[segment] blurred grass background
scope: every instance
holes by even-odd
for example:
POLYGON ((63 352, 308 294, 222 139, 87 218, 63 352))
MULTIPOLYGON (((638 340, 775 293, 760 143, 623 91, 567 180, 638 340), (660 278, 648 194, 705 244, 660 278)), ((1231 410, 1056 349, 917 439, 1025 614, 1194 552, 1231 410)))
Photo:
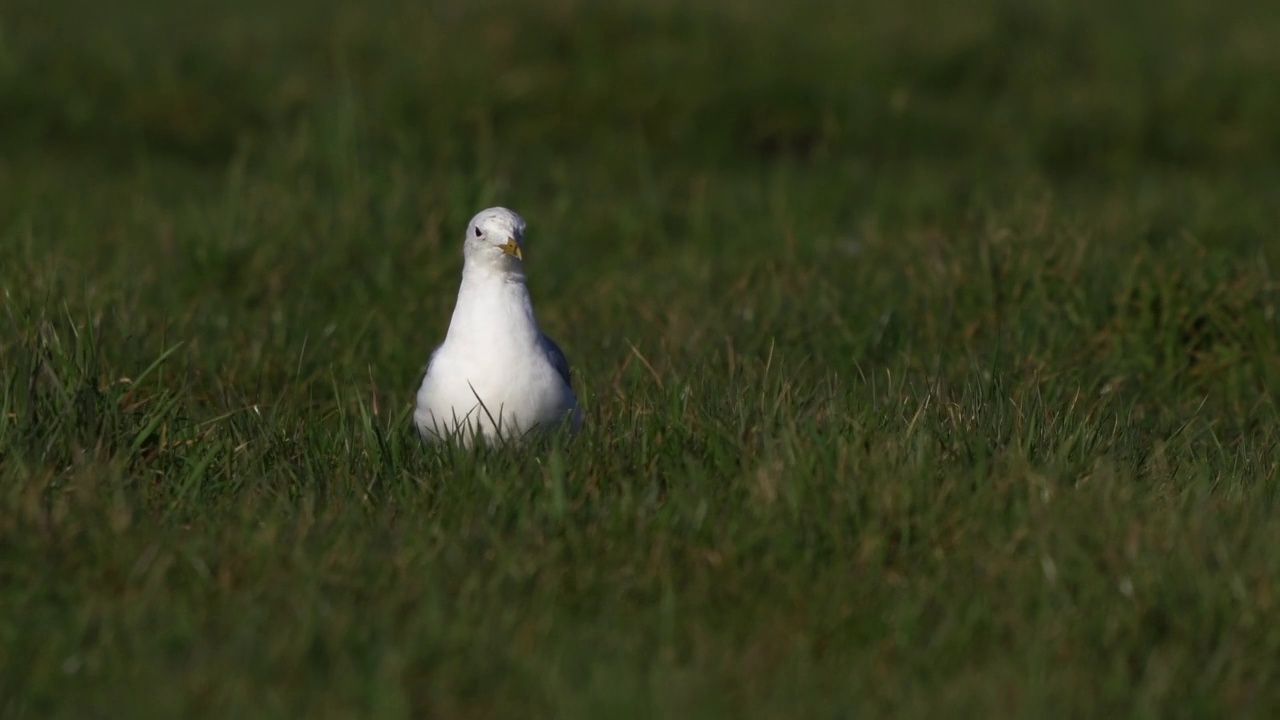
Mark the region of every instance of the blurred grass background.
POLYGON ((0 401, 0 714, 6 717, 354 717, 1271 716, 1278 706, 1276 461, 1280 331, 1273 266, 1280 258, 1280 8, 1258 0, 1139 2, 703 2, 154 2, 0 1, 0 401), (515 208, 530 221, 530 282, 541 322, 569 354, 588 425, 574 444, 477 454, 420 447, 406 423, 419 371, 448 325, 467 218, 492 203, 515 208))

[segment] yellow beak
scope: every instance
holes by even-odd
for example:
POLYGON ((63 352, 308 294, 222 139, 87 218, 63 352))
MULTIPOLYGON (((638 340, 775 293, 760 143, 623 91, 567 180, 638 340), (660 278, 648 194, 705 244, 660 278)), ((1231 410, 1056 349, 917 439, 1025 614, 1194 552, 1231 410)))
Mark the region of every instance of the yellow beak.
POLYGON ((507 242, 500 247, 506 254, 513 255, 522 261, 522 252, 519 245, 514 238, 509 238, 507 242))

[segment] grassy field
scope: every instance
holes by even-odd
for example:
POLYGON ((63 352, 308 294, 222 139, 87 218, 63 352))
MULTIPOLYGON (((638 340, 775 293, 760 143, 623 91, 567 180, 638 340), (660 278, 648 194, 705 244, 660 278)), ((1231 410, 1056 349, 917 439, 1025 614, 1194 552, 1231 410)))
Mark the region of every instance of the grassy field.
POLYGON ((0 717, 373 718, 1272 717, 1280 711, 1280 292, 1280 9, 1265 0, 870 2, 669 1, 184 3, 0 2, 0 717), (408 419, 420 371, 450 319, 467 219, 495 203, 527 217, 530 285, 542 325, 568 352, 587 424, 574 443, 478 452, 421 447, 408 419))

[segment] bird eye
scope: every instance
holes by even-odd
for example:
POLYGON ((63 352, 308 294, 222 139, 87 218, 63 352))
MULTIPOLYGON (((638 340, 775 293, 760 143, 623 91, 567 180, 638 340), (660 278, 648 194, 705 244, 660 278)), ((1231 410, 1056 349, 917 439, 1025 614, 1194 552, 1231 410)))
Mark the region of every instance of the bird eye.
POLYGON ((477 228, 474 228, 474 233, 477 238, 482 237, 483 233, 482 231, 479 227, 475 227, 477 228))

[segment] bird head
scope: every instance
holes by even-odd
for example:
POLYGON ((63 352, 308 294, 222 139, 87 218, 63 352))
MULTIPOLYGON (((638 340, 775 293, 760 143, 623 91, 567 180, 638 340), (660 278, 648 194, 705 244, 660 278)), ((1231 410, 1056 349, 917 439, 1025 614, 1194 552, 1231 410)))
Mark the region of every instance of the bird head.
POLYGON ((483 210, 473 217, 468 226, 464 243, 464 256, 466 260, 502 267, 518 266, 523 261, 523 245, 526 224, 522 217, 511 210, 501 207, 494 207, 483 210))

